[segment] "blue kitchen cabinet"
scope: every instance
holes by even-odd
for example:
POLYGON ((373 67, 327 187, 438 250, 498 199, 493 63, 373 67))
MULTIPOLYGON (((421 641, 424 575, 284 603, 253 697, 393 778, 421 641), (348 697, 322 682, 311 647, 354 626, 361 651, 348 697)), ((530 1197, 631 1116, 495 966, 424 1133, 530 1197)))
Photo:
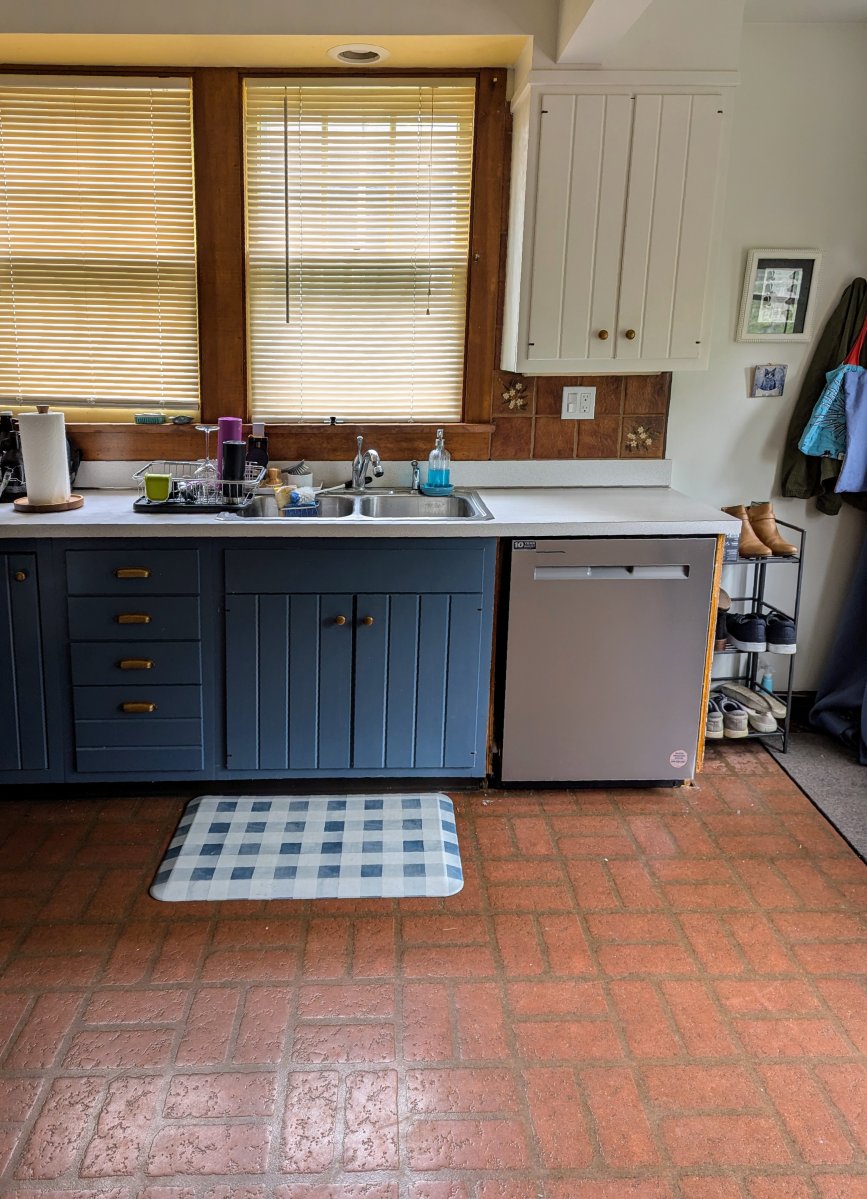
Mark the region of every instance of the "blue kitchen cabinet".
POLYGON ((0 694, 0 782, 23 781, 38 781, 44 778, 49 766, 46 693, 37 554, 25 552, 2 552, 0 556, 0 694))
POLYGON ((226 766, 231 773, 302 776, 481 776, 485 774, 492 613, 493 542, 406 542, 360 546, 358 542, 226 551, 226 766), (377 586, 360 591, 350 586, 361 577, 377 586))

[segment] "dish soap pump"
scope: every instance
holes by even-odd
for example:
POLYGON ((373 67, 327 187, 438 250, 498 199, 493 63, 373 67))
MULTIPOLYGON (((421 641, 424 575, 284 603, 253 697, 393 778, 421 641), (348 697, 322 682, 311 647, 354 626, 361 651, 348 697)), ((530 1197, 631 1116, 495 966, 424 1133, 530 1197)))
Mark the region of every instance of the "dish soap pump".
POLYGON ((435 447, 431 452, 428 459, 427 488, 446 488, 450 486, 450 455, 444 446, 444 433, 442 428, 437 430, 435 447))

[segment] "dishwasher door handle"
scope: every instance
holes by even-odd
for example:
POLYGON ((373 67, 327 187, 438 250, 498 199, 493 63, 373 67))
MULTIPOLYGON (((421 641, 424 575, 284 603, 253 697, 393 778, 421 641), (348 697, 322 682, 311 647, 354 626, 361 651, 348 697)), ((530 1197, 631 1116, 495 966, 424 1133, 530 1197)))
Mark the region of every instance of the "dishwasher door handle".
POLYGON ((683 565, 635 565, 613 566, 535 566, 533 575, 534 581, 565 581, 664 580, 670 581, 688 579, 691 567, 683 565))

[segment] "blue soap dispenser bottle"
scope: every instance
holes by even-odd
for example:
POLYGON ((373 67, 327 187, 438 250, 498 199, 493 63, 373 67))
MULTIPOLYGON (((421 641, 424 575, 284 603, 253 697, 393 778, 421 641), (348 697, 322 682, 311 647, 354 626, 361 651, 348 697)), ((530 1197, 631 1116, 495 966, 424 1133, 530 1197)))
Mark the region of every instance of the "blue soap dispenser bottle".
POLYGON ((450 486, 450 455, 444 446, 444 433, 442 428, 437 430, 435 447, 428 456, 427 486, 433 488, 444 488, 450 486))

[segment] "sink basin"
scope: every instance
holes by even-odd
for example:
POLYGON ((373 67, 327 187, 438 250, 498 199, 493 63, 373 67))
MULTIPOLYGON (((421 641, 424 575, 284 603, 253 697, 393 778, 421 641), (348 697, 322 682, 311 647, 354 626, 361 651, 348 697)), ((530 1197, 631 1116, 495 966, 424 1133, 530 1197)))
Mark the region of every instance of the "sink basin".
POLYGON ((488 515, 476 497, 471 495, 453 495, 445 497, 431 497, 414 493, 412 494, 372 495, 361 496, 358 500, 358 515, 374 519, 487 519, 488 515))
MULTIPOLYGON (((320 518, 339 518, 352 516, 354 512, 354 500, 352 496, 330 495, 319 496, 320 518)), ((297 519, 292 517, 283 519, 297 519)))
POLYGON ((477 521, 493 519, 491 514, 475 492, 463 492, 444 497, 428 497, 417 492, 386 490, 361 494, 322 493, 319 497, 319 517, 284 517, 278 512, 272 495, 257 495, 248 507, 236 512, 221 513, 215 518, 222 521, 253 520, 259 522, 265 521, 284 524, 305 519, 309 524, 317 519, 394 520, 477 521))

